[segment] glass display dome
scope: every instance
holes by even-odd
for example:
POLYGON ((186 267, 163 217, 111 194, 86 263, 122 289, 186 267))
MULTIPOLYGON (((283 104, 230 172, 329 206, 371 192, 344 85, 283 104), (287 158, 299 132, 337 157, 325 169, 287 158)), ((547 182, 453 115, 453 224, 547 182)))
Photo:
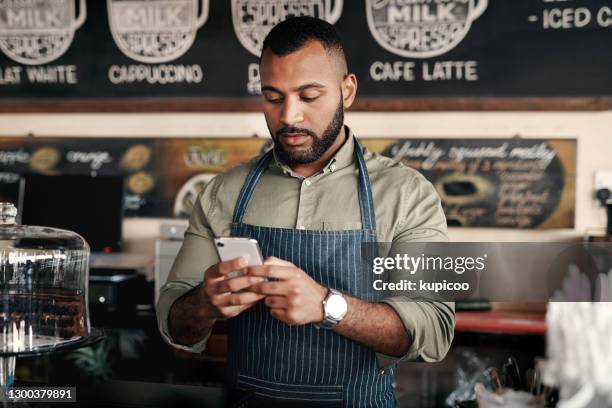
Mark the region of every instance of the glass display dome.
POLYGON ((46 227, 24 226, 16 224, 17 210, 12 203, 0 203, 0 376, 0 386, 10 385, 13 377, 16 356, 40 354, 83 346, 100 334, 89 326, 88 304, 89 246, 81 236, 70 231, 46 227))

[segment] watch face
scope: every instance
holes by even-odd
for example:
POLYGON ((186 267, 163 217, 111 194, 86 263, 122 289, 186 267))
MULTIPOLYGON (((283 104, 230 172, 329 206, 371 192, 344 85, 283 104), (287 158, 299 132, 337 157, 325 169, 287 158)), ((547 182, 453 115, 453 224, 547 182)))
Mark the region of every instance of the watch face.
POLYGON ((327 300, 325 309, 331 318, 338 319, 342 318, 345 314, 347 310, 347 304, 345 299, 340 295, 331 295, 327 300))

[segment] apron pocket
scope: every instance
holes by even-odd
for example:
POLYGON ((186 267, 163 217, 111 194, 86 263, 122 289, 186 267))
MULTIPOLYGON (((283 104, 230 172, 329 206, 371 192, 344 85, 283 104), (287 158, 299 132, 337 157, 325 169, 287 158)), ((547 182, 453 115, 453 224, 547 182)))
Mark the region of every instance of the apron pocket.
POLYGON ((238 388, 251 391, 257 396, 273 400, 291 401, 295 406, 324 407, 343 407, 343 385, 310 385, 286 383, 264 380, 241 374, 238 374, 238 388))

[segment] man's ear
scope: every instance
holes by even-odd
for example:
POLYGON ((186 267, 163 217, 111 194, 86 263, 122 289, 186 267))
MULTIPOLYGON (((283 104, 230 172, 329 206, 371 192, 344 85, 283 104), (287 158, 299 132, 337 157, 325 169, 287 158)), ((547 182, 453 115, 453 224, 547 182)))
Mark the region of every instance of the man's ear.
POLYGON ((345 110, 351 107, 355 99, 357 90, 357 79, 355 75, 349 72, 344 78, 342 82, 342 93, 343 105, 345 110))

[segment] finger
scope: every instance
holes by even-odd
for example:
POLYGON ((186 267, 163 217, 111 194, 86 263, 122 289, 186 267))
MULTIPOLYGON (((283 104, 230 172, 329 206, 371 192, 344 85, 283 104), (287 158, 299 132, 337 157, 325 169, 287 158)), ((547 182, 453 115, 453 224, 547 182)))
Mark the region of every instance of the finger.
POLYGON ((213 297, 211 301, 216 307, 220 309, 229 306, 241 306, 256 302, 264 298, 265 296, 258 293, 245 291, 245 292, 234 293, 221 295, 213 297))
POLYGON ((264 263, 264 265, 268 265, 287 266, 295 266, 294 264, 288 261, 272 256, 265 258, 264 263))
POLYGON ((211 266, 206 270, 204 275, 205 279, 210 280, 216 280, 220 279, 224 277, 221 273, 223 269, 225 264, 230 264, 235 261, 237 260, 235 259, 228 261, 221 261, 211 266))
POLYGON ((223 317, 226 318, 230 318, 236 316, 246 310, 250 308, 259 302, 259 299, 258 301, 252 302, 244 305, 234 306, 229 306, 221 308, 220 311, 223 317))
POLYGON ((265 282, 266 278, 254 276, 242 276, 234 278, 225 279, 218 281, 213 284, 212 292, 215 293, 220 294, 228 292, 238 292, 251 286, 257 283, 265 282))
POLYGON ((286 266, 270 265, 264 265, 260 266, 250 266, 244 269, 246 274, 252 276, 258 276, 265 277, 270 279, 274 279, 285 280, 294 279, 300 276, 299 274, 300 270, 294 266, 290 267, 286 266))
POLYGON ((287 309, 289 306, 287 298, 283 296, 266 296, 265 299, 265 305, 272 309, 287 309))
POLYGON ((295 295, 299 294, 299 289, 296 290, 294 285, 290 284, 286 281, 267 281, 252 285, 249 290, 266 296, 275 295, 287 296, 288 295, 295 295))
POLYGON ((240 270, 249 265, 244 257, 239 257, 228 261, 222 261, 217 264, 217 275, 214 277, 226 277, 229 273, 240 270))

